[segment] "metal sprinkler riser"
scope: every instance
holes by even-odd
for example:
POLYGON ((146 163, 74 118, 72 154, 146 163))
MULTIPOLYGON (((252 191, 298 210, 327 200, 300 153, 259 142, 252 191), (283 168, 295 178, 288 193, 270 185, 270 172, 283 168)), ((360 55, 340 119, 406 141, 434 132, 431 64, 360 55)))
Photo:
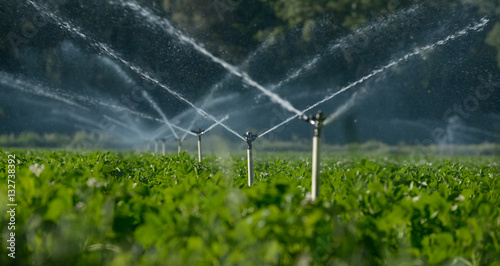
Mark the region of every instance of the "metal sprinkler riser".
POLYGON ((154 148, 154 154, 156 155, 158 152, 158 139, 155 139, 154 148))
POLYGON ((252 142, 256 140, 258 136, 251 133, 252 132, 247 132, 243 135, 245 138, 245 140, 248 146, 247 151, 248 174, 248 184, 250 188, 253 184, 253 165, 252 146, 252 142))
POLYGON ((195 131, 191 131, 196 134, 197 134, 198 138, 198 156, 199 162, 202 162, 202 157, 201 140, 201 135, 202 135, 206 132, 203 130, 199 129, 195 131))
POLYGON ((181 149, 182 143, 181 139, 177 139, 178 143, 178 155, 182 154, 181 153, 181 149))
POLYGON ((308 116, 304 115, 300 116, 300 118, 311 124, 315 127, 314 132, 313 138, 312 161, 312 174, 311 195, 311 200, 314 201, 319 197, 320 191, 320 141, 321 131, 325 118, 320 110, 315 116, 310 115, 308 116))
POLYGON ((161 139, 162 143, 162 155, 165 156, 166 152, 166 138, 163 138, 161 139))

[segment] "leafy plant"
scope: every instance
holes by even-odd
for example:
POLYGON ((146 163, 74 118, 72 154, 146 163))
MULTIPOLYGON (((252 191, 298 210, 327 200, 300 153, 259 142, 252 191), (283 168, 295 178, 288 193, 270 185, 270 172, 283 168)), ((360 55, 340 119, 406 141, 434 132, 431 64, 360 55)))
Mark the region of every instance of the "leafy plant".
MULTIPOLYGON (((432 162, 409 162, 402 158, 332 158, 322 163, 322 183, 320 199, 313 203, 304 199, 310 188, 310 163, 302 159, 286 160, 274 158, 255 162, 255 185, 250 188, 246 186, 246 162, 243 158, 227 159, 208 157, 202 164, 186 154, 165 157, 140 154, 106 152, 86 153, 64 152, 19 152, 15 153, 17 158, 16 197, 17 205, 16 228, 16 260, 6 257, 5 240, 0 253, 0 264, 41 264, 74 265, 107 264, 111 265, 204 264, 242 265, 307 264, 418 264, 440 265, 453 263, 498 265, 500 256, 500 172, 496 158, 482 157, 455 158, 451 161, 434 158, 432 162)), ((2 170, 0 193, 7 196, 7 174, 2 170)), ((1 150, 0 168, 6 169, 8 151, 1 150)), ((8 223, 8 215, 1 215, 2 226, 8 223)), ((6 204, 1 203, 0 211, 6 213, 6 204)))

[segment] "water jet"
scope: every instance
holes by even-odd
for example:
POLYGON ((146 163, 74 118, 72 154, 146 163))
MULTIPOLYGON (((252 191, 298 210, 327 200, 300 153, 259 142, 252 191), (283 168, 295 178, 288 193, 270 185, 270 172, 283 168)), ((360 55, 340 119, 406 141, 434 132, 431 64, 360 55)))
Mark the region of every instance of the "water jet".
POLYGON ((296 116, 303 119, 307 117, 303 113, 308 111, 334 98, 340 94, 358 85, 391 68, 409 60, 411 58, 421 55, 430 50, 439 46, 443 46, 449 42, 458 38, 465 36, 471 32, 477 32, 482 31, 489 22, 489 18, 483 17, 479 21, 467 26, 461 30, 449 35, 442 39, 433 43, 417 49, 416 50, 389 62, 385 65, 379 68, 374 69, 372 72, 353 82, 352 82, 327 96, 315 103, 304 109, 301 114, 295 114, 289 117, 280 123, 267 130, 259 136, 261 137, 292 121, 296 116))
MULTIPOLYGON (((187 104, 196 110, 200 114, 212 120, 239 138, 243 139, 240 135, 230 128, 216 119, 215 117, 195 105, 184 97, 179 93, 171 89, 150 73, 142 69, 126 59, 119 53, 106 44, 96 40, 93 36, 85 32, 79 27, 50 9, 47 5, 38 3, 38 2, 31 0, 26 1, 44 15, 54 20, 55 23, 61 28, 67 31, 73 35, 88 42, 91 47, 123 64, 129 69, 139 75, 143 79, 157 85, 168 92, 179 100, 187 104)), ((146 99, 150 96, 143 91, 143 95, 146 99)), ((173 28, 168 22, 168 29, 173 28)), ((188 39, 183 35, 182 40, 188 39)), ((297 114, 299 110, 293 109, 297 114)), ((228 65, 224 61, 224 65, 228 65)), ((175 135, 177 134, 171 129, 175 135)))

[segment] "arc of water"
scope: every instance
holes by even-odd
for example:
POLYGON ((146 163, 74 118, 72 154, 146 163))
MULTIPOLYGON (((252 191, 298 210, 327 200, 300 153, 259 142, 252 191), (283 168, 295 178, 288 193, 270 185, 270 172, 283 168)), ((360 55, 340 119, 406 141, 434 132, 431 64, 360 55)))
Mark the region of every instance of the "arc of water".
POLYGON ((41 86, 36 85, 30 82, 25 81, 21 81, 19 78, 15 78, 14 76, 0 70, 0 75, 3 77, 0 79, 0 83, 11 88, 25 92, 34 94, 62 102, 68 105, 73 106, 86 111, 89 111, 89 109, 69 99, 60 96, 41 86))
MULTIPOLYGON (((217 123, 214 123, 206 129, 204 130, 203 134, 207 133, 208 132, 216 126, 217 126, 217 123)), ((227 114, 225 117, 220 120, 223 121, 224 121, 228 119, 229 117, 227 114)))
MULTIPOLYGON (((132 111, 126 108, 105 103, 97 100, 93 100, 87 97, 76 95, 68 95, 63 92, 56 92, 48 88, 41 85, 37 85, 30 81, 25 77, 22 78, 14 76, 6 72, 0 71, 0 83, 10 87, 24 92, 31 93, 41 96, 50 98, 64 103, 68 105, 77 107, 85 111, 90 111, 89 108, 82 106, 71 100, 71 99, 75 99, 105 106, 115 109, 125 109, 132 112, 132 111)), ((98 128, 102 127, 96 122, 75 114, 67 113, 68 115, 77 120, 94 126, 98 128)), ((142 136, 142 133, 136 129, 126 125, 124 123, 103 114, 104 118, 116 124, 133 131, 142 136)), ((135 112, 138 115, 145 115, 141 113, 135 112)), ((151 116, 146 118, 154 120, 151 116)))
POLYGON ((85 101, 92 104, 97 105, 103 106, 113 110, 124 111, 130 114, 132 114, 138 117, 139 118, 162 123, 165 122, 160 118, 156 118, 144 113, 132 110, 124 106, 108 103, 99 100, 81 96, 79 95, 73 95, 71 96, 79 100, 85 101))
MULTIPOLYGON (((125 107, 106 103, 102 101, 79 95, 67 95, 63 92, 57 92, 63 96, 57 95, 47 88, 36 85, 31 82, 17 78, 5 72, 0 71, 0 83, 21 91, 31 93, 45 97, 51 98, 69 105, 74 106, 86 111, 91 110, 86 107, 80 105, 70 99, 76 99, 82 101, 88 102, 93 104, 100 105, 113 109, 122 110, 141 118, 163 123, 165 123, 165 115, 163 121, 162 119, 154 118, 146 114, 129 109, 125 107)), ((133 131, 143 137, 142 132, 106 115, 102 115, 105 119, 115 124, 133 131)), ((193 132, 170 123, 169 127, 172 126, 190 135, 197 136, 193 132)), ((98 127, 96 122, 86 119, 85 123, 90 123, 95 126, 98 127)), ((69 115, 82 121, 83 117, 77 117, 72 114, 69 115)), ((227 116, 220 121, 222 122, 226 120, 227 116)), ((214 123, 214 125, 218 125, 218 123, 214 123)), ((150 98, 149 95, 146 96, 150 98)))
MULTIPOLYGON (((191 129, 196 121, 197 121, 197 119, 193 119, 188 128, 189 129, 180 129, 183 130, 185 132, 183 136, 181 137, 181 141, 183 141, 188 134, 192 135, 193 136, 197 136, 197 134, 191 131, 191 129)), ((219 124, 216 123, 211 124, 206 130, 203 131, 203 134, 207 132, 219 124)), ((218 121, 223 122, 229 118, 229 116, 227 115, 220 120, 218 121)))
MULTIPOLYGON (((184 132, 186 133, 184 134, 189 134, 195 136, 196 136, 196 134, 192 132, 187 129, 180 127, 174 124, 172 124, 172 126, 184 132)), ((181 141, 185 140, 183 139, 185 138, 180 138, 181 141)), ((224 121, 220 120, 218 120, 222 122, 224 121)), ((176 139, 179 139, 177 136, 176 139)))
POLYGON ((482 130, 478 128, 465 126, 462 125, 456 128, 460 131, 471 132, 485 136, 494 137, 494 138, 499 137, 500 137, 500 132, 493 132, 485 130, 482 130))
POLYGON ((359 96, 363 91, 361 92, 356 92, 350 97, 348 101, 343 104, 333 113, 327 117, 323 123, 323 126, 326 126, 332 122, 339 117, 355 104, 357 100, 360 96, 359 96))
POLYGON ((168 119, 164 113, 161 109, 157 104, 144 89, 142 92, 143 97, 147 100, 158 113, 163 119, 163 120, 167 125, 176 139, 179 139, 179 137, 173 128, 173 126, 168 119))
POLYGON ((105 102, 100 100, 90 98, 79 95, 72 94, 71 97, 79 100, 87 102, 94 105, 99 105, 117 111, 124 111, 130 114, 132 114, 138 117, 139 118, 157 122, 164 123, 164 122, 165 121, 160 118, 156 118, 144 113, 132 110, 124 106, 114 104, 105 102))
POLYGON ((129 76, 124 70, 108 57, 104 56, 98 56, 99 60, 111 69, 118 75, 128 84, 133 86, 137 85, 136 84, 129 76))
MULTIPOLYGON (((0 71, 0 77, 1 75, 0 83, 10 87, 24 92, 31 93, 56 100, 71 106, 75 106, 84 111, 91 111, 86 107, 82 106, 71 100, 62 96, 56 95, 49 89, 40 85, 35 85, 34 83, 19 79, 7 73, 0 71)), ((99 129, 101 126, 98 122, 81 116, 70 112, 65 113, 77 121, 91 125, 99 129)), ((75 124, 75 127, 85 129, 81 126, 75 124)), ((105 115, 103 116, 109 120, 107 116, 105 115)), ((117 123, 117 120, 112 122, 117 123)), ((68 98, 74 98, 73 96, 68 98)), ((126 127, 130 129, 129 127, 125 126, 126 127)))
POLYGON ((271 90, 275 90, 295 79, 300 76, 304 72, 313 69, 313 68, 320 60, 322 56, 323 55, 318 54, 311 59, 296 70, 289 76, 285 79, 279 82, 271 87, 271 90))
MULTIPOLYGON (((89 111, 89 108, 82 106, 71 100, 74 99, 85 102, 106 107, 115 110, 125 111, 130 114, 132 114, 140 118, 158 122, 164 123, 164 120, 152 117, 146 114, 132 110, 126 107, 107 103, 96 99, 88 98, 90 97, 74 94, 70 95, 64 92, 56 92, 60 95, 55 94, 55 91, 47 87, 43 87, 40 85, 36 85, 26 77, 19 78, 5 72, 0 71, 0 83, 4 85, 24 92, 31 93, 56 100, 72 106, 75 106, 85 111, 89 111)), ((105 119, 118 125, 138 133, 144 139, 142 132, 123 123, 106 115, 102 115, 105 119)), ((83 121, 84 118, 73 114, 68 114, 78 120, 83 121)), ((85 119, 85 122, 93 125, 99 127, 96 122, 85 119)), ((178 127, 179 130, 188 132, 190 134, 196 135, 195 134, 185 129, 178 127)))
POLYGON ((107 45, 101 42, 97 41, 85 34, 83 32, 80 28, 72 24, 67 19, 66 21, 48 9, 45 5, 41 5, 31 0, 27 0, 27 2, 50 18, 52 18, 56 23, 58 25, 69 32, 89 42, 94 48, 116 60, 122 63, 144 79, 160 87, 168 92, 179 100, 189 105, 202 115, 212 120, 217 123, 237 137, 244 140, 239 134, 230 128, 202 109, 196 106, 185 98, 180 94, 161 83, 155 78, 130 62, 124 59, 115 51, 107 45))
MULTIPOLYGON (((23 81, 14 78, 10 75, 4 72, 0 72, 1 77, 0 82, 5 85, 18 89, 24 92, 33 93, 44 97, 48 97, 72 106, 75 106, 85 111, 91 110, 78 104, 65 97, 57 95, 51 92, 48 88, 39 86, 27 81, 23 81), (34 90, 32 90, 25 88, 30 88, 34 90)), ((76 114, 66 112, 69 116, 76 120, 93 126, 97 128, 103 127, 97 122, 81 116, 76 114)), ((104 118, 116 124, 133 131, 138 134, 142 136, 142 133, 136 129, 129 126, 106 115, 103 115, 104 118)))
MULTIPOLYGON (((72 120, 76 120, 76 121, 81 123, 86 124, 95 128, 100 128, 101 126, 98 122, 93 119, 87 118, 80 115, 66 110, 65 112, 54 112, 54 114, 59 115, 65 115, 69 116, 72 120)), ((79 127, 83 129, 83 127, 81 126, 79 127)), ((76 123, 75 126, 77 125, 76 123)))
MULTIPOLYGON (((238 67, 239 68, 249 64, 260 52, 270 46, 274 40, 273 36, 269 37, 263 42, 259 46, 259 47, 248 56, 246 58, 238 67)), ((213 85, 209 90, 208 96, 205 97, 201 106, 201 108, 205 108, 208 102, 212 100, 214 92, 218 89, 222 87, 224 83, 228 81, 233 75, 230 73, 226 73, 222 79, 218 82, 213 85)), ((187 129, 191 130, 194 125, 197 121, 198 117, 192 120, 192 121, 187 129)), ((186 131, 180 140, 184 140, 188 133, 186 131)), ((217 124, 211 125, 216 126, 217 124)))
MULTIPOLYGON (((191 130, 195 123, 198 121, 199 117, 197 115, 190 123, 188 127, 184 132, 184 133, 181 138, 181 141, 183 141, 188 134, 193 133, 195 135, 197 135, 190 131, 191 130)), ((223 122, 222 119, 221 122, 223 122)))
MULTIPOLYGON (((157 122, 161 123, 165 123, 163 119, 153 117, 147 114, 141 112, 135 111, 123 106, 111 104, 101 101, 93 99, 82 98, 82 96, 75 95, 77 96, 74 97, 85 100, 93 104, 102 106, 107 107, 111 109, 123 111, 136 116, 139 118, 157 122)), ((185 129, 175 125, 176 124, 171 124, 172 126, 184 132, 189 131, 185 129)), ((190 130, 187 134, 191 134, 190 130)))
POLYGON ((136 1, 122 1, 112 1, 112 3, 117 3, 123 6, 131 9, 137 12, 141 15, 142 19, 165 31, 172 36, 176 37, 180 42, 191 45, 195 50, 208 57, 214 62, 218 64, 234 75, 241 77, 247 84, 258 89, 270 98, 274 102, 278 104, 283 108, 289 111, 297 114, 301 114, 299 110, 295 108, 292 104, 278 95, 265 88, 254 80, 244 71, 239 71, 236 67, 221 59, 215 56, 203 47, 194 41, 194 39, 188 37, 178 30, 176 30, 168 19, 159 17, 155 14, 151 10, 141 6, 136 1))
POLYGON ((110 105, 109 105, 105 103, 100 103, 101 105, 112 108, 124 111, 128 113, 136 116, 139 118, 157 122, 162 123, 164 124, 164 120, 160 119, 161 118, 156 118, 144 113, 135 111, 128 108, 122 106, 110 105))
POLYGON ((327 52, 323 54, 316 54, 313 58, 306 62, 294 71, 287 77, 270 88, 273 91, 292 81, 300 76, 305 73, 311 70, 327 55, 331 54, 339 49, 346 47, 348 42, 357 36, 360 35, 377 27, 387 27, 391 23, 395 21, 400 17, 405 17, 409 14, 415 13, 417 11, 421 9, 420 5, 416 5, 399 11, 390 18, 386 20, 375 23, 375 25, 371 24, 359 29, 352 33, 330 44, 327 49, 327 52))
POLYGON ((148 139, 151 140, 155 140, 159 138, 161 137, 159 136, 165 136, 163 137, 168 138, 173 137, 174 139, 176 138, 172 135, 174 134, 169 134, 165 135, 165 127, 167 127, 167 125, 161 121, 161 126, 157 128, 152 132, 148 135, 148 139))
MULTIPOLYGON (((268 37, 265 41, 261 43, 257 49, 248 56, 247 57, 238 67, 238 68, 242 68, 243 66, 247 65, 263 50, 270 46, 273 41, 274 41, 274 37, 270 36, 272 37, 268 37)), ((204 102, 206 103, 207 101, 212 99, 213 95, 213 94, 218 88, 222 87, 223 84, 229 80, 229 78, 233 76, 231 73, 226 73, 224 77, 218 82, 215 84, 209 89, 209 93, 204 102)))
POLYGON ((117 125, 123 127, 121 128, 127 129, 134 132, 135 133, 142 139, 145 139, 142 132, 141 132, 134 127, 130 127, 130 126, 124 123, 123 122, 113 118, 107 115, 103 115, 104 118, 109 121, 117 125))
MULTIPOLYGON (((483 17, 480 21, 468 26, 461 30, 453 34, 449 35, 443 39, 436 42, 432 44, 427 45, 413 52, 411 52, 400 58, 389 63, 381 68, 373 70, 371 73, 352 83, 342 88, 338 91, 328 96, 303 110, 302 113, 304 113, 312 109, 325 102, 330 100, 340 94, 362 83, 376 75, 392 67, 410 59, 412 57, 420 54, 437 46, 442 46, 450 41, 466 35, 471 31, 476 32, 483 30, 489 21, 489 18, 483 17)), ((282 122, 271 128, 258 136, 261 137, 275 130, 300 115, 293 115, 282 122)))

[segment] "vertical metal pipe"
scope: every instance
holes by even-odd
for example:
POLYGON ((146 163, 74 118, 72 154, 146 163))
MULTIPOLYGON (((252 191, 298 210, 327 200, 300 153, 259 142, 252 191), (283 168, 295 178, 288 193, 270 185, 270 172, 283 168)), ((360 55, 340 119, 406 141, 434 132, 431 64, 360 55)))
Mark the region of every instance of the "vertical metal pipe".
POLYGON ((198 156, 199 162, 202 162, 202 155, 201 140, 201 134, 199 134, 198 137, 198 156))
POLYGON ((165 139, 162 139, 162 155, 165 156, 166 152, 166 146, 165 139))
POLYGON ((248 146, 247 151, 248 174, 248 184, 250 188, 253 184, 253 166, 252 147, 252 142, 256 140, 258 136, 251 133, 251 132, 247 132, 244 134, 245 138, 245 142, 246 141, 248 146))
POLYGON ((300 116, 300 118, 311 124, 315 127, 313 139, 312 160, 312 174, 311 195, 311 200, 314 201, 319 197, 320 193, 320 140, 321 130, 323 126, 323 123, 325 119, 321 111, 318 111, 316 116, 309 115, 309 116, 304 115, 300 116))
POLYGON ((181 141, 179 138, 178 143, 178 155, 180 155, 181 151, 181 141))
POLYGON ((151 142, 147 141, 146 146, 146 152, 149 152, 150 148, 150 143, 151 142))
POLYGON ((319 197, 320 189, 320 138, 318 130, 319 129, 315 129, 315 134, 313 138, 312 160, 312 187, 311 200, 314 201, 319 197))
POLYGON ((158 140, 155 140, 154 149, 154 153, 157 154, 158 152, 158 140))
POLYGON ((247 154, 248 170, 248 185, 250 188, 253 184, 253 161, 252 152, 252 148, 250 145, 247 150, 247 154))

